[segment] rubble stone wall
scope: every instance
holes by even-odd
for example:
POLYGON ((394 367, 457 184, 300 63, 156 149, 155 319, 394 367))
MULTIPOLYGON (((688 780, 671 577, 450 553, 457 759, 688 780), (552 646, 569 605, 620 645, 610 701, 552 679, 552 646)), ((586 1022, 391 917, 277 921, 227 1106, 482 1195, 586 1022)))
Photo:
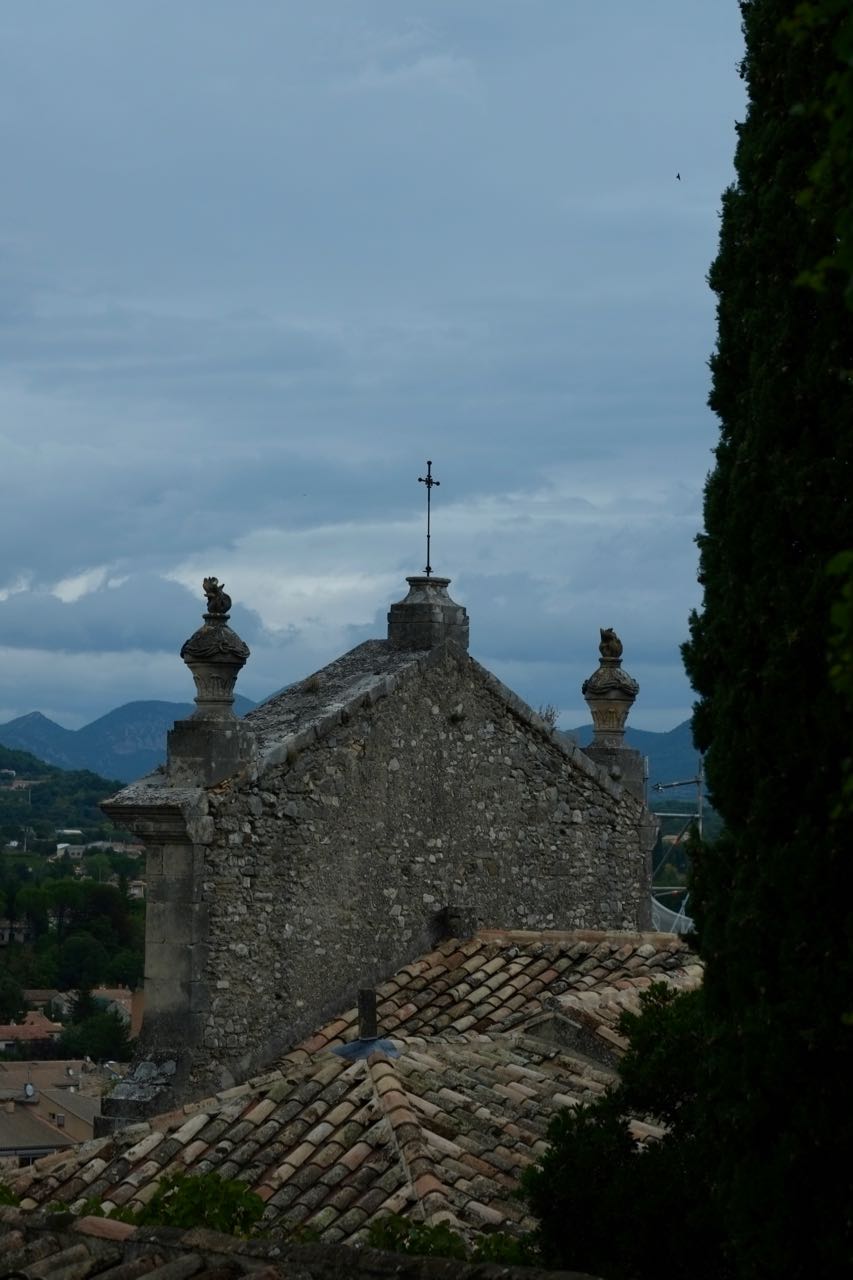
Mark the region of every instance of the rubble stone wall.
POLYGON ((644 807, 574 748, 560 743, 529 709, 468 657, 449 648, 399 678, 392 696, 367 696, 334 728, 251 780, 231 780, 207 792, 212 840, 205 850, 200 897, 209 925, 205 983, 210 998, 192 1073, 197 1082, 242 1078, 325 1017, 355 1002, 356 988, 376 982, 427 950, 466 914, 473 927, 548 929, 607 928, 634 930, 648 926, 649 876, 644 807))

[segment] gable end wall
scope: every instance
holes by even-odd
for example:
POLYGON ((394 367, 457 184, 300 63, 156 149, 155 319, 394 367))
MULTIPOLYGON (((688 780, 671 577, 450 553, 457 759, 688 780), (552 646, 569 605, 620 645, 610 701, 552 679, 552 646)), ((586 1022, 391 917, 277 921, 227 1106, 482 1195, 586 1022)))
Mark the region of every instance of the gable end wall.
POLYGON ((641 832, 643 805, 612 784, 585 760, 579 761, 516 710, 497 681, 465 655, 449 647, 400 675, 390 696, 364 700, 333 729, 262 773, 257 782, 231 782, 207 793, 214 838, 206 849, 201 896, 210 918, 206 982, 211 997, 193 1071, 196 1081, 228 1082, 260 1066, 323 1018, 354 1003, 356 988, 376 982, 433 946, 441 931, 441 913, 449 907, 466 908, 475 926, 530 929, 611 928, 635 930, 647 922, 648 870, 641 832))

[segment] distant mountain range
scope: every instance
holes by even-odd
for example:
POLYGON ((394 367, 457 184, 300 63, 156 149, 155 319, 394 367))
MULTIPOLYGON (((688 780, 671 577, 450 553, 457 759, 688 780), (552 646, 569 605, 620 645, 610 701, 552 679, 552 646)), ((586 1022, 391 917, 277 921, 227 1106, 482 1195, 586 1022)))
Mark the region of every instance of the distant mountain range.
MULTIPOLYGON (((68 770, 89 770, 107 778, 131 781, 149 772, 165 760, 166 735, 175 720, 187 717, 194 709, 193 705, 161 701, 135 701, 117 708, 78 730, 68 730, 36 711, 0 725, 0 745, 28 752, 49 764, 68 770)), ((626 743, 650 758, 650 783, 687 780, 696 776, 698 757, 693 746, 689 720, 667 732, 657 733, 627 728, 626 743)), ((586 746, 592 739, 592 725, 584 725, 563 734, 586 746)), ((237 715, 244 715, 257 704, 238 694, 234 704, 237 715)), ((690 798, 690 788, 673 792, 676 798, 690 798)))
MULTIPOLYGON (((681 781, 696 778, 699 756, 693 744, 690 720, 686 720, 671 730, 661 733, 639 730, 628 726, 625 737, 626 745, 637 750, 649 759, 649 784, 681 781)), ((565 736, 572 738, 581 746, 587 746, 592 740, 593 730, 591 723, 565 732, 565 736)), ((673 799, 691 799, 696 794, 688 787, 672 790, 673 799)), ((649 798, 656 800, 653 791, 649 798)))
MULTIPOLYGON (((89 770, 107 778, 131 781, 149 772, 165 760, 166 734, 176 719, 186 718, 195 709, 193 705, 161 701, 135 701, 117 708, 78 730, 66 729, 39 712, 33 712, 0 725, 0 745, 28 752, 49 764, 68 770, 89 770)), ((242 716, 256 704, 238 694, 233 705, 237 714, 242 716)))

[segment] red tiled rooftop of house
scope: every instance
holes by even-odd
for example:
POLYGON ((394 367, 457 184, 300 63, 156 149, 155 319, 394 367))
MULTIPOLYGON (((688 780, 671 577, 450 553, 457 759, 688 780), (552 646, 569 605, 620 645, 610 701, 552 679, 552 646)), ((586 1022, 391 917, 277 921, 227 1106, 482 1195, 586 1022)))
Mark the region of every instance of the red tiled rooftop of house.
POLYGON ((62 1024, 53 1022, 39 1010, 27 1012, 22 1023, 0 1024, 0 1040, 7 1041, 11 1040, 23 1042, 55 1038, 63 1031, 62 1024))
MULTIPOLYGON (((621 1013, 638 1005, 640 993, 658 979, 683 990, 699 984, 702 971, 683 941, 671 935, 486 933, 464 942, 449 942, 401 970, 377 989, 379 1033, 390 1039, 399 1056, 379 1050, 352 1062, 332 1051, 357 1037, 356 1012, 349 1009, 287 1054, 274 1071, 168 1114, 39 1162, 13 1180, 25 1209, 58 1200, 78 1208, 93 1196, 106 1207, 147 1203, 163 1176, 176 1170, 211 1171, 245 1181, 265 1202, 265 1222, 269 1227, 309 1225, 327 1242, 359 1243, 374 1217, 393 1211, 448 1223, 470 1237, 493 1227, 520 1232, 531 1225, 514 1193, 519 1173, 544 1150, 548 1122, 557 1110, 598 1097, 615 1077, 615 1062, 624 1045, 615 1027, 621 1013)), ((634 1135, 643 1140, 660 1131, 637 1121, 634 1135)))

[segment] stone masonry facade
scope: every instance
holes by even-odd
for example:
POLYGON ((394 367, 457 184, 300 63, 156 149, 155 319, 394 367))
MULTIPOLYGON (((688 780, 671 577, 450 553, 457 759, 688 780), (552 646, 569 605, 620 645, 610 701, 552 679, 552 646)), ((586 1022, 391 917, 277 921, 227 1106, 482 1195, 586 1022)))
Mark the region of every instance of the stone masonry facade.
MULTIPOLYGON (((186 767, 161 771, 127 788, 105 806, 108 813, 137 832, 148 845, 148 912, 146 946, 146 1012, 141 1039, 145 1070, 123 1093, 134 1094, 136 1115, 155 1102, 230 1085, 269 1063, 324 1018, 353 1003, 357 989, 377 983, 448 936, 466 936, 479 928, 643 930, 649 924, 649 857, 654 825, 641 799, 618 775, 564 740, 452 639, 438 637, 430 648, 403 649, 387 640, 369 641, 256 709, 240 722, 240 766, 187 786, 186 767)), ((169 739, 180 746, 180 722, 169 739)))
POLYGON ((208 958, 210 1000, 199 1067, 227 1060, 245 1070, 260 1060, 273 1036, 283 1045, 353 998, 357 988, 378 981, 453 929, 481 927, 547 928, 637 928, 648 894, 647 869, 638 837, 639 801, 606 781, 579 751, 567 749, 464 654, 450 648, 420 661, 368 691, 340 723, 252 781, 237 781, 214 791, 207 799, 216 834, 205 854, 202 896, 217 945, 208 958), (278 1026, 256 1016, 257 1007, 268 1009, 278 1026))

